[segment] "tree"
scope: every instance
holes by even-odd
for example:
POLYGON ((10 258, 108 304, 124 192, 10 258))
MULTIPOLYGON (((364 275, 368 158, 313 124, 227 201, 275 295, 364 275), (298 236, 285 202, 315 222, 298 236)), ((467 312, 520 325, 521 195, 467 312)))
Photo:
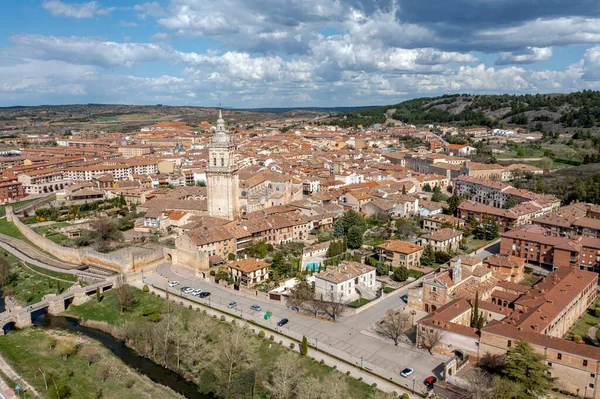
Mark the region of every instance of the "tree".
POLYGON ((348 247, 352 249, 357 249, 362 247, 363 241, 363 231, 359 226, 355 225, 349 229, 347 236, 348 246, 348 247))
POLYGON ((244 371, 251 369, 257 357, 256 354, 257 350, 256 343, 252 338, 247 328, 241 328, 235 327, 227 334, 223 334, 218 345, 213 345, 214 351, 212 355, 213 372, 216 378, 216 382, 221 388, 220 390, 225 398, 232 397, 232 390, 237 381, 238 377, 242 376, 244 371))
POLYGON ((123 274, 119 274, 116 279, 115 284, 117 296, 117 302, 121 313, 122 313, 131 308, 134 302, 134 298, 133 293, 130 286, 127 285, 127 277, 123 274))
POLYGON ((299 399, 314 399, 323 397, 324 385, 325 385, 322 379, 316 376, 309 375, 302 379, 298 386, 296 398, 299 399))
POLYGON ((344 230, 344 235, 348 235, 349 231, 352 227, 357 226, 361 231, 362 234, 366 229, 366 223, 363 217, 357 212, 353 210, 349 210, 342 215, 340 219, 344 230))
POLYGON ((428 183, 426 183, 423 187, 423 191, 427 192, 431 192, 432 190, 431 185, 428 183))
POLYGON ((521 199, 517 197, 511 196, 504 204, 503 208, 506 209, 510 209, 520 204, 521 204, 522 200, 521 199))
POLYGON ((422 347, 427 350, 431 353, 440 342, 444 335, 444 331, 438 328, 426 327, 425 330, 421 332, 420 342, 422 347))
POLYGON ((435 262, 439 264, 442 264, 448 262, 452 257, 449 253, 442 251, 435 251, 434 254, 435 262))
POLYGON ((307 304, 310 311, 314 314, 315 318, 318 317, 319 312, 320 313, 324 310, 325 304, 322 300, 316 298, 310 299, 312 300, 307 301, 307 304))
POLYGON ((314 298, 314 291, 312 286, 305 278, 301 278, 296 285, 296 286, 291 289, 289 294, 286 299, 287 305, 296 310, 299 311, 302 306, 307 302, 314 298))
POLYGON ((506 355, 506 361, 504 369, 504 374, 511 380, 520 384, 523 388, 526 394, 535 397, 542 397, 551 389, 554 379, 547 374, 550 368, 546 363, 544 356, 534 351, 530 344, 522 340, 517 340, 516 344, 510 348, 506 355))
POLYGON ((433 188, 433 194, 431 198, 431 201, 437 202, 441 202, 445 200, 445 196, 441 193, 441 190, 438 185, 433 188))
POLYGON ((341 218, 335 223, 333 233, 333 237, 338 238, 340 238, 344 236, 345 235, 343 222, 342 222, 341 218))
POLYGON ((388 276, 389 274, 390 268, 385 262, 381 261, 379 261, 376 266, 376 271, 377 275, 384 276, 388 276))
POLYGON ((408 271, 405 267, 398 267, 394 272, 393 276, 394 280, 401 282, 405 281, 407 280, 409 276, 408 271))
POLYGON ((406 240, 419 234, 419 229, 415 226, 409 221, 402 218, 400 218, 395 221, 396 234, 401 240, 406 240))
POLYGON ((430 266, 434 264, 435 262, 435 253, 432 246, 429 244, 427 244, 424 249, 420 261, 422 265, 426 266, 430 266))
POLYGON ((306 336, 303 336, 301 346, 301 352, 300 350, 301 355, 306 356, 308 352, 308 342, 306 336))
POLYGON ((493 219, 489 218, 484 218, 476 227, 473 233, 476 238, 484 240, 492 240, 498 238, 499 234, 497 223, 493 219))
POLYGON ((271 395, 270 397, 274 399, 286 399, 294 397, 304 373, 304 369, 297 356, 297 355, 292 352, 286 352, 279 356, 275 362, 270 381, 266 386, 271 395))
POLYGON ((337 374, 330 374, 324 382, 322 398, 333 399, 348 399, 348 384, 342 375, 339 373, 337 374))
POLYGON ((462 197, 459 196, 455 194, 454 194, 447 199, 447 206, 448 207, 444 208, 444 213, 451 215, 455 215, 459 205, 463 201, 462 197))
POLYGON ((9 263, 4 258, 0 258, 0 286, 4 286, 10 282, 14 279, 14 275, 11 269, 11 267, 9 263))
POLYGON ((407 191, 405 185, 403 185, 402 188, 402 195, 406 195, 407 193, 407 191))
POLYGON ((389 309, 381 321, 377 323, 376 328, 377 333, 382 336, 393 340, 395 345, 398 346, 400 338, 405 335, 405 331, 410 327, 411 323, 409 314, 399 311, 389 309))
POLYGON ((331 316, 334 321, 346 311, 346 304, 342 301, 340 297, 336 295, 332 300, 324 303, 324 310, 331 316))
POLYGON ((95 346, 87 345, 81 349, 79 353, 86 361, 88 365, 88 367, 90 367, 92 363, 96 363, 97 362, 101 359, 101 355, 99 351, 95 346))
POLYGON ((99 218, 90 222, 90 229, 88 233, 89 240, 95 244, 97 250, 101 252, 108 252, 110 249, 110 241, 118 241, 122 240, 122 233, 118 228, 118 224, 107 218, 99 218))
POLYGON ((55 349, 58 354, 62 356, 65 362, 69 356, 74 355, 77 351, 77 345, 74 339, 70 338, 62 338, 56 343, 55 349))

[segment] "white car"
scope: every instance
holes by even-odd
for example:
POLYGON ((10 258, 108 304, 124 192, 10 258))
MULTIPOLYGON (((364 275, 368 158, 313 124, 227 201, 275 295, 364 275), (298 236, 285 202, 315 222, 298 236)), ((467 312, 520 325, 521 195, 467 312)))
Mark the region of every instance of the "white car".
POLYGON ((203 289, 195 289, 192 293, 192 295, 197 296, 204 291, 201 290, 203 289))
POLYGON ((185 289, 184 292, 184 293, 189 294, 193 293, 195 290, 193 288, 189 287, 185 289))
POLYGON ((404 368, 400 373, 401 376, 405 378, 407 378, 414 373, 414 369, 410 368, 404 368))
POLYGON ((180 282, 178 281, 173 281, 168 284, 170 288, 171 287, 174 287, 180 284, 180 282))

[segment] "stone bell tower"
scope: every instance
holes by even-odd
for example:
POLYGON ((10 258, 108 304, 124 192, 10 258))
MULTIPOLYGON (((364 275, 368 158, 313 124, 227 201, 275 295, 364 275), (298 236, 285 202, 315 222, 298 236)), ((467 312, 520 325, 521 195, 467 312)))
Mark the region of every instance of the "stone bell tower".
POLYGON ((215 133, 209 146, 209 164, 206 171, 207 181, 208 211, 210 216, 232 220, 236 219, 239 215, 239 183, 238 168, 235 159, 235 145, 231 140, 225 127, 225 123, 220 109, 215 133))

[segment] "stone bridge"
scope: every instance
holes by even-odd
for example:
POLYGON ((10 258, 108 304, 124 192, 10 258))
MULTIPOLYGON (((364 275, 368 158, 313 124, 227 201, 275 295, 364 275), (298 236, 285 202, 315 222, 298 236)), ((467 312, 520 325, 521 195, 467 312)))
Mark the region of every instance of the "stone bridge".
POLYGON ((32 313, 41 310, 45 310, 52 315, 58 315, 64 312, 70 304, 79 305, 84 303, 96 295, 96 290, 99 289, 101 293, 111 289, 115 284, 113 278, 102 282, 82 287, 73 288, 58 295, 46 295, 42 301, 28 306, 14 309, 0 313, 0 335, 4 335, 4 332, 12 327, 20 328, 24 328, 32 325, 32 313))

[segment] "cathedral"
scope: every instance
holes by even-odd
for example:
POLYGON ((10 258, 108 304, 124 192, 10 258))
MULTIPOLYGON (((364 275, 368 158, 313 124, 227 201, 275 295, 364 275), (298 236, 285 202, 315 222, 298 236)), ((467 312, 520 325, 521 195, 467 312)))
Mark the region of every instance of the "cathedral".
POLYGON ((216 131, 209 146, 209 164, 206 172, 207 182, 208 212, 209 216, 231 220, 239 218, 239 179, 237 163, 235 159, 235 146, 225 128, 225 123, 220 110, 219 112, 219 118, 217 122, 216 131))

